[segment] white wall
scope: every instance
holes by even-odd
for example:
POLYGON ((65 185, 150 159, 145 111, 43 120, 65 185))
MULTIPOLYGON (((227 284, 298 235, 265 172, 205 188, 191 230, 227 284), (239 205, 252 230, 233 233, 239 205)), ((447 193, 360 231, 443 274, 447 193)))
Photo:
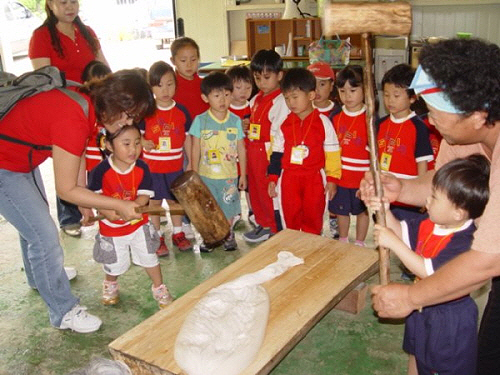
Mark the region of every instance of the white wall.
POLYGON ((500 45, 500 4, 495 4, 472 5, 434 6, 413 6, 413 17, 412 38, 435 36, 453 37, 458 32, 471 32, 474 37, 479 37, 500 45))
POLYGON ((184 25, 185 35, 194 39, 200 47, 201 61, 214 61, 219 60, 221 56, 228 54, 228 43, 227 20, 225 6, 225 0, 176 0, 176 17, 184 19, 184 25))

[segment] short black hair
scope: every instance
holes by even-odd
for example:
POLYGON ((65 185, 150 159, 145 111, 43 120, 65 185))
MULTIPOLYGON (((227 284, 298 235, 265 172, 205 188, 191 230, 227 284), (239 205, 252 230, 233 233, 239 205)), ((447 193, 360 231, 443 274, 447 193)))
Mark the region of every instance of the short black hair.
POLYGON ((201 85, 201 92, 207 97, 212 91, 217 90, 222 90, 233 91, 233 84, 231 79, 226 73, 218 72, 214 71, 209 74, 202 80, 201 85))
POLYGON ((343 88, 348 81, 351 87, 356 87, 363 86, 363 68, 359 65, 348 65, 339 72, 337 73, 336 78, 336 84, 337 88, 343 88))
POLYGON ((445 192, 448 198, 455 206, 464 210, 468 213, 469 217, 473 219, 480 217, 483 213, 489 198, 489 186, 490 164, 487 158, 480 154, 474 154, 464 158, 455 159, 447 163, 437 170, 433 178, 432 184, 435 189, 445 192))
POLYGON ((121 134, 130 129, 134 129, 138 131, 139 135, 141 134, 140 130, 137 124, 133 124, 131 125, 125 125, 121 127, 116 131, 112 133, 107 130, 106 131, 105 136, 105 140, 111 144, 112 145, 113 145, 113 141, 121 134))
POLYGON ((150 67, 148 74, 148 81, 151 86, 159 86, 161 79, 165 74, 170 73, 172 74, 175 81, 176 77, 175 72, 172 66, 167 63, 163 61, 158 61, 154 63, 150 67))
POLYGON ((250 66, 252 73, 261 73, 265 71, 277 73, 281 72, 283 69, 283 61, 278 53, 271 49, 267 50, 262 49, 256 52, 252 58, 250 66))
POLYGON ((91 60, 85 67, 82 73, 81 78, 81 82, 86 82, 94 78, 102 78, 108 74, 112 72, 109 66, 100 61, 96 60, 91 60))
POLYGON ((226 71, 226 74, 230 77, 233 82, 241 81, 248 82, 248 83, 253 84, 253 80, 251 72, 249 68, 245 66, 234 66, 232 67, 226 71))
POLYGON ((200 50, 198 45, 194 39, 187 37, 179 37, 172 42, 170 48, 172 58, 175 58, 180 49, 187 47, 192 47, 192 48, 196 49, 198 58, 200 58, 200 50))
POLYGON ((414 76, 414 70, 410 65, 406 64, 398 64, 387 71, 384 75, 381 84, 383 90, 385 84, 393 84, 397 87, 406 89, 408 96, 414 95, 413 90, 409 89, 414 76))
POLYGON ((442 41, 438 43, 424 46, 419 55, 419 60, 424 70, 446 94, 455 107, 467 114, 477 111, 485 111, 488 115, 486 120, 490 125, 500 120, 500 47, 495 44, 474 38, 469 40, 463 39, 453 39, 442 41))
POLYGON ((316 90, 316 79, 313 73, 308 70, 304 68, 293 68, 287 71, 281 83, 281 91, 284 93, 296 89, 298 89, 307 93, 316 90))

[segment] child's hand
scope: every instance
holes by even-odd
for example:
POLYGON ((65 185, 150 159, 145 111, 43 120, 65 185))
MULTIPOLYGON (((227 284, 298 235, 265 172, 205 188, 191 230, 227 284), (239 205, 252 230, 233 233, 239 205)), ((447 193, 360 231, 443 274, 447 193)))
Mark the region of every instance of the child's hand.
POLYGON ((100 209, 99 212, 101 214, 109 221, 113 221, 120 220, 121 218, 117 213, 116 211, 112 210, 104 209, 100 209))
POLYGON ((94 214, 92 209, 90 208, 78 207, 80 212, 82 216, 81 223, 82 226, 91 226, 95 223, 94 222, 90 222, 90 219, 94 217, 94 214))
POLYGON ((118 200, 116 208, 116 212, 119 216, 118 219, 122 219, 125 221, 129 221, 142 218, 142 214, 136 212, 134 209, 140 205, 134 201, 118 200))
POLYGON ((268 193, 271 198, 273 198, 277 197, 276 188, 276 183, 272 181, 268 183, 268 193))
POLYGON ((154 149, 155 149, 155 145, 153 141, 144 139, 142 141, 142 145, 145 150, 149 152, 150 151, 154 149))
POLYGON ((242 121, 242 125, 244 133, 247 134, 248 134, 249 127, 250 123, 250 119, 248 118, 244 118, 242 121))
POLYGON ((379 224, 375 224, 374 227, 373 234, 375 243, 379 246, 385 247, 391 249, 395 248, 402 242, 394 232, 390 229, 379 224))
POLYGON ((374 196, 365 201, 365 204, 373 211, 377 211, 381 210, 382 204, 384 204, 384 208, 386 212, 390 209, 390 204, 388 199, 384 197, 382 200, 376 196, 374 196))
POLYGON ((325 193, 327 197, 328 200, 332 200, 336 194, 337 192, 337 185, 332 182, 328 182, 325 187, 325 193))
POLYGON ((239 182, 238 186, 239 190, 245 190, 247 187, 247 179, 246 175, 241 175, 239 179, 239 182))

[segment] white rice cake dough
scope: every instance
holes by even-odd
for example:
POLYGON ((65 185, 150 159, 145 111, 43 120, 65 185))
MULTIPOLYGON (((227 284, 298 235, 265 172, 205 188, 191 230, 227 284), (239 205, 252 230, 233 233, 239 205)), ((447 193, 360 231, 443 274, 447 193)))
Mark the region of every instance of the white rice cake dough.
POLYGON ((290 268, 299 264, 303 264, 303 259, 296 257, 289 252, 283 251, 278 254, 278 261, 267 266, 259 271, 244 275, 234 280, 212 289, 204 296, 187 316, 176 339, 174 351, 174 357, 179 367, 189 375, 236 375, 242 372, 255 358, 263 342, 269 314, 270 304, 268 293, 260 284, 280 275, 290 268))

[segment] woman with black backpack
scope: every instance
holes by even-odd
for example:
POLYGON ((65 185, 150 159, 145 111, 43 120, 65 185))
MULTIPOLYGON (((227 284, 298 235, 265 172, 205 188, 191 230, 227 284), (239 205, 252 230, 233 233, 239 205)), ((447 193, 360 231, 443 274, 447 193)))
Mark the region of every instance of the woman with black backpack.
POLYGON ((16 228, 20 235, 21 248, 28 284, 39 292, 48 307, 51 325, 60 329, 70 329, 81 333, 97 331, 102 321, 97 317, 87 313, 85 307, 79 306, 79 299, 71 293, 69 281, 63 267, 63 251, 59 242, 58 231, 51 218, 38 166, 49 157, 53 158, 56 193, 63 199, 82 207, 90 207, 115 210, 125 221, 140 218, 140 214, 134 213, 137 203, 99 195, 85 188, 85 167, 83 154, 89 137, 97 119, 111 134, 123 126, 138 121, 154 108, 154 99, 148 84, 135 70, 123 70, 107 76, 103 80, 92 81, 80 88, 72 89, 90 105, 87 117, 80 103, 62 91, 55 89, 37 94, 21 100, 0 121, 0 210, 0 214, 16 228), (28 145, 45 145, 39 150, 28 145), (4 139, 9 137, 22 143, 4 139))

